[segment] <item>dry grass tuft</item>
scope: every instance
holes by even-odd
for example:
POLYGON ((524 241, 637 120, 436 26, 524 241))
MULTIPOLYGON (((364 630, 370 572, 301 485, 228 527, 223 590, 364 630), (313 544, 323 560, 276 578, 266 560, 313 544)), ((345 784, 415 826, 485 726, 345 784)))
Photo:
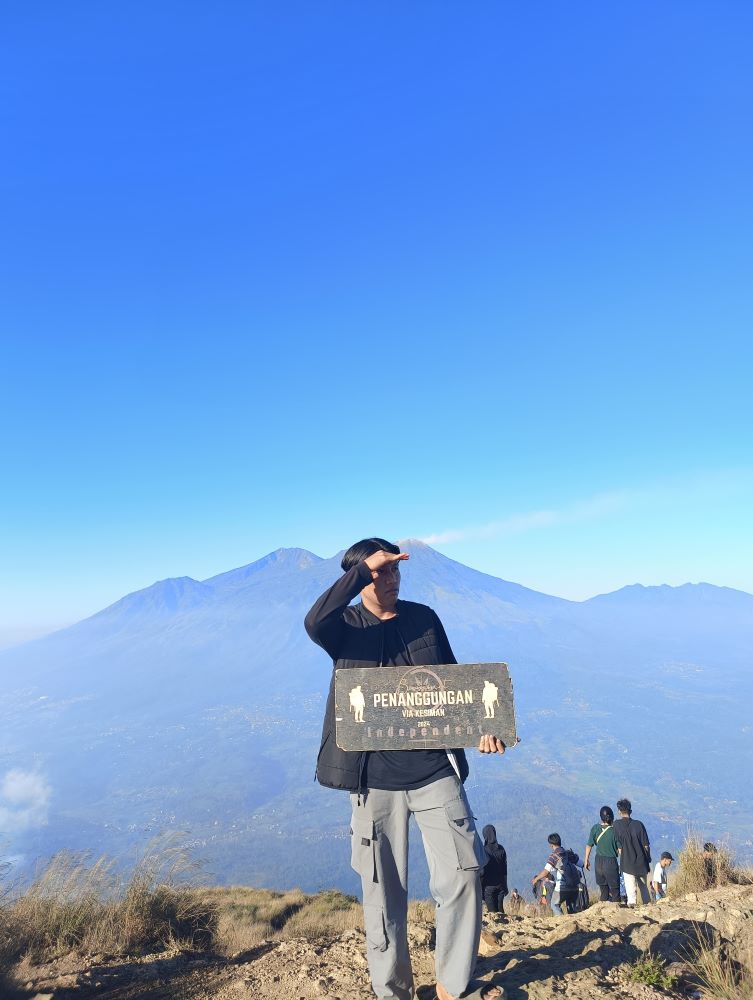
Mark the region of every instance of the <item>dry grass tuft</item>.
POLYGON ((408 919, 409 923, 420 924, 429 924, 433 925, 435 921, 435 903, 431 900, 412 900, 408 906, 408 919))
POLYGON ((286 926, 286 937, 304 937, 311 940, 331 939, 355 927, 363 927, 361 906, 357 899, 335 890, 327 890, 307 899, 306 905, 294 914, 286 926))
POLYGON ((204 949, 231 955, 250 950, 265 941, 298 937, 316 941, 334 939, 347 930, 363 926, 361 908, 356 898, 331 889, 309 897, 299 889, 284 892, 247 888, 210 888, 202 886, 198 866, 192 862, 179 837, 166 837, 153 842, 126 881, 117 874, 115 863, 103 857, 93 861, 88 856, 62 851, 39 871, 28 887, 9 887, 3 878, 9 866, 0 864, 0 966, 27 956, 32 962, 49 961, 71 952, 85 954, 132 955, 171 947, 204 949))
POLYGON ((738 961, 729 955, 722 952, 698 929, 696 936, 696 940, 690 948, 689 957, 693 972, 702 985, 705 997, 709 1000, 753 1000, 753 954, 749 950, 743 962, 738 961))
POLYGON ((201 894, 216 910, 219 919, 214 946, 224 954, 233 955, 253 949, 263 942, 301 937, 317 941, 334 939, 346 930, 363 926, 360 906, 355 898, 334 890, 327 890, 312 896, 305 895, 299 888, 285 893, 269 890, 234 887, 203 890, 201 894))
POLYGON ((69 952, 124 954, 179 944, 192 947, 205 947, 211 944, 216 922, 215 911, 196 896, 197 868, 177 837, 154 840, 138 863, 129 880, 125 882, 115 874, 114 863, 104 858, 92 861, 85 855, 62 852, 53 857, 27 888, 10 890, 0 901, 0 960, 9 963, 27 954, 34 961, 45 961, 69 952))
POLYGON ((723 844, 719 844, 715 853, 708 857, 704 857, 703 843, 696 835, 689 835, 683 847, 679 853, 677 870, 669 879, 669 895, 675 898, 685 895, 731 884, 753 884, 753 874, 751 870, 738 867, 728 847, 723 844))

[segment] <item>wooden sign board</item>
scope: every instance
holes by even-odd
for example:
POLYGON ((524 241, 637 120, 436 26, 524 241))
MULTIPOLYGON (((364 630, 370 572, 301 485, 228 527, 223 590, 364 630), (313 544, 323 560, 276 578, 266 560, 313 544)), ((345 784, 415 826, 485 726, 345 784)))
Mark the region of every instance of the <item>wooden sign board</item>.
POLYGON ((355 751, 425 749, 446 749, 477 746, 482 734, 499 736, 509 748, 517 743, 512 685, 507 666, 504 662, 337 669, 335 680, 336 743, 342 750, 355 751))

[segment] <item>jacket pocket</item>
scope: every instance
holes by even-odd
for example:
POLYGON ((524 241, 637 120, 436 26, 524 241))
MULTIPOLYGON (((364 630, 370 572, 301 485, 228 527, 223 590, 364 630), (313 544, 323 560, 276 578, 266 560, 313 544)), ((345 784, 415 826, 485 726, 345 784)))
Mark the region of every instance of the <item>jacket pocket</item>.
POLYGON ((446 803, 445 808, 448 824, 450 828, 457 856, 457 866, 459 870, 477 870, 483 867, 484 861, 482 854, 482 847, 475 828, 474 819, 467 803, 463 798, 459 797, 446 803))
POLYGON ((378 882, 376 864, 376 834, 373 821, 360 816, 353 815, 351 822, 351 866, 362 878, 374 882, 378 882))
POLYGON ((364 904, 363 909, 365 931, 368 947, 371 949, 383 952, 387 950, 388 944, 383 908, 378 905, 368 904, 364 904))

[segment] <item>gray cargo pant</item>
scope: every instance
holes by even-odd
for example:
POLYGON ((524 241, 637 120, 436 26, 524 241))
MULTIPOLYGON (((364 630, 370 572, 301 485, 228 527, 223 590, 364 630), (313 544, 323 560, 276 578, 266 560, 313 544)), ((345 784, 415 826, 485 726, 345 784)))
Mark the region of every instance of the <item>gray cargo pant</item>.
POLYGON ((369 790, 359 796, 352 794, 352 867, 361 876, 368 963, 373 987, 378 1000, 412 1000, 413 978, 407 942, 407 914, 408 822, 412 813, 421 831, 430 875, 429 889, 436 904, 436 935, 435 962, 437 979, 455 998, 465 991, 474 972, 481 927, 481 895, 479 870, 486 860, 462 785, 456 777, 444 777, 422 788, 408 791, 369 790))

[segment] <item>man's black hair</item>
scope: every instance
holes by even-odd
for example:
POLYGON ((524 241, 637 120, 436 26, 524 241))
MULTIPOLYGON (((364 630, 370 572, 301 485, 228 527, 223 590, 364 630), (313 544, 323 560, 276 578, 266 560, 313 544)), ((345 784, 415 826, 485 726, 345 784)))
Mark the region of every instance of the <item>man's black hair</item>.
POLYGON ((561 846, 561 836, 557 833, 551 833, 548 838, 548 843, 553 846, 557 847, 561 846))
POLYGON ((674 859, 670 852, 664 851, 666 852, 662 852, 660 860, 664 860, 667 859, 671 861, 674 861, 674 859))
POLYGON ((632 811, 632 806, 630 800, 625 798, 617 801, 617 807, 620 812, 626 814, 630 815, 632 811))
POLYGON ((361 561, 381 550, 395 554, 399 554, 400 550, 398 546, 382 538, 373 537, 365 539, 359 541, 350 546, 343 556, 341 562, 342 569, 346 572, 355 566, 361 561))
POLYGON ((604 805, 599 812, 601 823, 612 824, 614 820, 614 815, 613 811, 610 806, 604 805))
POLYGON ((710 842, 706 842, 703 846, 703 851, 710 853, 717 853, 717 848, 714 843, 710 842))

